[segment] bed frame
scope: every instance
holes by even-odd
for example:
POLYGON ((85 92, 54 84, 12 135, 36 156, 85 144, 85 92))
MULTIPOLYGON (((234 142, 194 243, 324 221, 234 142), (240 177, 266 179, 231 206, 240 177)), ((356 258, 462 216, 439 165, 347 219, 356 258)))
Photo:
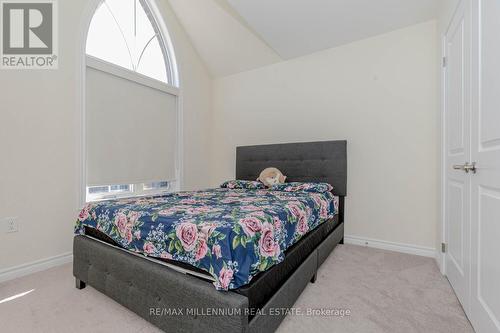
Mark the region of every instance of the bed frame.
POLYGON ((344 231, 344 198, 346 194, 347 166, 346 141, 326 141, 324 142, 299 143, 238 147, 236 151, 236 179, 255 180, 262 169, 269 166, 277 167, 288 177, 287 181, 305 181, 328 182, 334 186, 333 193, 340 197, 339 224, 291 275, 258 312, 248 308, 248 298, 233 291, 225 292, 217 291, 210 282, 171 269, 85 236, 75 236, 73 253, 74 257, 73 268, 77 289, 83 289, 87 283, 166 332, 222 332, 226 333, 239 332, 274 332, 287 314, 282 309, 291 308, 309 282, 315 282, 318 269, 337 245, 343 243, 344 231))

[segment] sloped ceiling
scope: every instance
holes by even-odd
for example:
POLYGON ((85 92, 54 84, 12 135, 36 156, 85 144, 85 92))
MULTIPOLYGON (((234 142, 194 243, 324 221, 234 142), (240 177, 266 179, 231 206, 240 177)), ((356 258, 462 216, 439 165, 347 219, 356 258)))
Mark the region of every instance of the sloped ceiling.
POLYGON ((260 37, 250 30, 244 21, 239 18, 237 13, 223 1, 217 0, 168 0, 198 52, 205 62, 209 70, 214 77, 220 77, 260 67, 283 60, 280 56, 263 41, 260 37))
POLYGON ((436 18, 439 0, 169 0, 173 8, 196 48, 214 77, 219 77, 257 68, 287 59, 305 55, 384 33, 436 18))
POLYGON ((227 0, 233 7, 262 38, 278 52, 282 57, 287 59, 307 54, 380 34, 432 19, 436 16, 438 0, 250 0, 227 0))

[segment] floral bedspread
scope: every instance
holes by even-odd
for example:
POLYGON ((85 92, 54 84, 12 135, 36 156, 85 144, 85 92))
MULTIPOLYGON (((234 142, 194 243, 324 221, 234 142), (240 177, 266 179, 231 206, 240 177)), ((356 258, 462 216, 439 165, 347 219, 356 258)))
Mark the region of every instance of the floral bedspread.
POLYGON ((160 196, 122 199, 90 203, 82 209, 76 222, 75 234, 84 234, 84 226, 95 228, 109 236, 124 248, 147 256, 165 258, 190 264, 208 272, 216 280, 215 287, 221 290, 235 289, 250 282, 255 275, 284 260, 284 251, 321 223, 334 216, 336 209, 333 196, 330 192, 322 193, 292 192, 219 188, 202 191, 174 193, 160 196))

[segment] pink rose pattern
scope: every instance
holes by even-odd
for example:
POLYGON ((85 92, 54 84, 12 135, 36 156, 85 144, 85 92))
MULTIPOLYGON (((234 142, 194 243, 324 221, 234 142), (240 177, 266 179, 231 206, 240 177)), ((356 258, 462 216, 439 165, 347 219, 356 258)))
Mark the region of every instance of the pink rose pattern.
POLYGON ((221 289, 226 290, 227 290, 233 277, 234 271, 230 268, 223 267, 220 271, 217 284, 221 289))
POLYGON ((263 224, 262 229, 261 236, 259 240, 259 250, 260 254, 264 257, 275 257, 280 254, 280 250, 279 241, 276 239, 273 225, 267 222, 263 224))
POLYGON ((176 231, 177 238, 179 239, 185 251, 188 252, 192 251, 195 247, 197 245, 198 235, 197 225, 193 223, 185 222, 177 226, 176 231))
MULTIPOLYGON (((130 211, 126 212, 122 211, 118 211, 114 218, 114 227, 113 231, 118 234, 121 238, 120 245, 129 244, 133 241, 134 237, 139 240, 141 236, 141 232, 140 228, 141 224, 139 221, 140 213, 136 211, 130 211)), ((98 230, 102 230, 102 226, 99 226, 98 230)))
POLYGON ((248 237, 254 237, 256 233, 261 231, 262 226, 261 225, 261 221, 259 218, 255 217, 245 217, 247 218, 240 219, 238 222, 241 226, 248 237))
POLYGON ((219 244, 215 244, 212 249, 212 254, 214 254, 218 260, 218 258, 221 258, 222 254, 221 250, 221 246, 219 244))
POLYGON ((201 236, 199 241, 198 246, 196 251, 195 260, 198 261, 202 259, 207 255, 208 249, 207 242, 205 238, 205 236, 201 236))
POLYGON ((150 242, 146 242, 143 247, 144 251, 144 253, 148 254, 152 254, 154 253, 156 249, 154 245, 150 242))
POLYGON ((93 206, 89 203, 90 204, 86 204, 80 212, 78 216, 78 220, 81 222, 84 221, 89 218, 90 214, 90 212, 93 206))
POLYGON ((282 191, 263 189, 241 189, 241 184, 231 184, 224 188, 192 192, 181 192, 152 197, 131 198, 87 204, 78 215, 74 232, 80 234, 84 233, 84 227, 96 228, 110 237, 126 249, 154 257, 184 262, 206 271, 216 279, 215 285, 217 289, 225 290, 238 288, 246 284, 257 274, 282 261, 286 250, 311 230, 334 216, 336 200, 330 192, 321 193, 308 190, 308 186, 294 185, 282 191))
POLYGON ((161 251, 160 258, 165 259, 171 259, 173 258, 171 254, 167 252, 163 251, 162 253, 161 251))

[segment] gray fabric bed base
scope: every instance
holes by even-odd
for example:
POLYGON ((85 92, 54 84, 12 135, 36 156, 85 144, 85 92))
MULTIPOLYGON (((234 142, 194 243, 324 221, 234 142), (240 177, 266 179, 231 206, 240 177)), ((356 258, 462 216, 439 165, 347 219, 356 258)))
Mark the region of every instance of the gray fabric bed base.
POLYGON ((310 281, 316 277, 317 270, 336 246, 343 241, 344 226, 342 222, 309 256, 295 271, 260 311, 248 322, 248 300, 245 296, 232 292, 221 292, 216 290, 211 283, 178 272, 84 236, 75 236, 74 241, 74 254, 73 273, 76 279, 76 288, 84 288, 86 283, 108 296, 166 332, 201 332, 205 333, 218 332, 230 333, 235 332, 274 332, 285 317, 285 313, 279 313, 274 309, 290 308, 310 281))

